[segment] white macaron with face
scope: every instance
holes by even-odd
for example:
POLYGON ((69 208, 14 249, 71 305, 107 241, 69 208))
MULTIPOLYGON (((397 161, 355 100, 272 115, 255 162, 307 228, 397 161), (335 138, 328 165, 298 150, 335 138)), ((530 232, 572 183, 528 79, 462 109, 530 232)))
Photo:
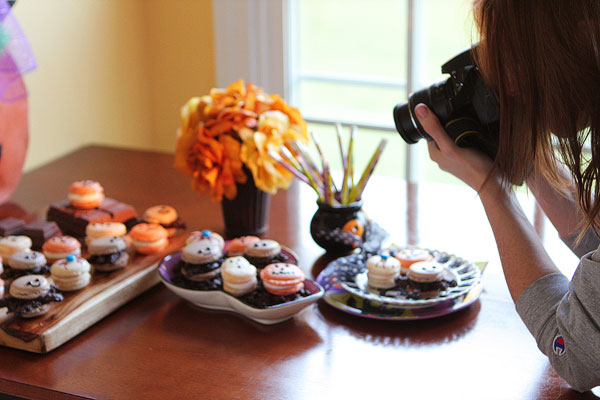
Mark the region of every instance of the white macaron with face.
POLYGON ((26 236, 19 235, 15 236, 10 236, 0 237, 0 254, 9 265, 11 264, 8 261, 11 255, 17 252, 21 251, 30 250, 32 245, 32 240, 26 236))
MULTIPOLYGON (((49 310, 51 302, 62 301, 63 298, 43 275, 37 275, 25 275, 14 280, 11 284, 9 290, 9 294, 12 298, 9 304, 2 304, 7 306, 9 311, 22 318, 32 318, 40 316, 44 314, 49 310)), ((10 299, 2 298, 0 302, 4 302, 10 299)))
POLYGON ((400 263, 397 259, 386 254, 385 254, 371 256, 367 261, 368 281, 369 286, 379 289, 388 289, 393 287, 396 285, 395 280, 400 274, 400 270, 401 268, 400 263))
POLYGON ((257 271, 256 267, 243 257, 239 256, 226 258, 221 267, 221 274, 223 282, 223 289, 230 294, 237 297, 244 295, 253 291, 257 286, 257 271))
POLYGON ((421 283, 428 283, 441 281, 443 278, 443 273, 444 269, 443 265, 433 261, 420 261, 422 262, 417 262, 411 265, 408 271, 407 276, 410 280, 421 283))
POLYGON ((88 246, 88 250, 91 256, 88 260, 94 267, 94 271, 109 272, 124 268, 127 264, 129 259, 129 255, 126 251, 127 245, 123 238, 116 236, 105 236, 91 240, 88 246))
POLYGON ((269 239, 262 239, 255 242, 248 246, 245 251, 245 255, 249 257, 262 258, 268 258, 277 256, 281 251, 281 246, 277 241, 269 239))
POLYGON ((220 272, 222 253, 220 245, 213 241, 209 240, 198 240, 190 243, 183 248, 181 258, 184 263, 181 269, 182 274, 188 279, 194 281, 205 281, 216 277, 220 272))
POLYGON ((82 289, 90 283, 91 277, 91 266, 86 259, 74 255, 70 255, 65 259, 59 260, 53 263, 51 267, 51 278, 61 291, 74 291, 82 289))
POLYGON ((196 240, 198 241, 193 241, 185 246, 182 251, 182 258, 184 262, 191 264, 203 264, 215 261, 222 257, 222 253, 220 245, 214 241, 210 240, 196 240))
POLYGON ((10 267, 14 269, 23 270, 32 270, 46 266, 47 261, 43 253, 31 250, 26 250, 17 252, 11 255, 9 263, 10 267))

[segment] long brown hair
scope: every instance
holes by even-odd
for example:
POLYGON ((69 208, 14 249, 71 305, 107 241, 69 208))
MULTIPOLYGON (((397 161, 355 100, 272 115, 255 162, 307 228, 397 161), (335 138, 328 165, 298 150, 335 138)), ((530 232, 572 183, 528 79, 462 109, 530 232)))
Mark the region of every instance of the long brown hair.
POLYGON ((598 232, 600 225, 600 80, 600 0, 474 0, 474 16, 482 39, 476 51, 475 57, 485 79, 498 95, 501 109, 499 147, 495 166, 502 172, 506 182, 521 182, 533 173, 540 173, 560 190, 566 191, 566 182, 561 180, 555 166, 559 159, 570 170, 575 182, 576 196, 585 215, 584 228, 591 226, 598 232), (585 157, 584 145, 587 139, 591 145, 591 157, 585 157), (551 132, 555 134, 556 155, 551 132))

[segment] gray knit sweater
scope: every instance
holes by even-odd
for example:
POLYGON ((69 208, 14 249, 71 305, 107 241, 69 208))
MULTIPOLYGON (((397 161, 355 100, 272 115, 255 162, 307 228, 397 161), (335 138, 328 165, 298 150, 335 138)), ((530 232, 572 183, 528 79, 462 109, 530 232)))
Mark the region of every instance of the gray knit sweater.
POLYGON ((584 391, 600 385, 600 247, 600 239, 590 230, 576 247, 573 236, 562 240, 582 259, 571 281, 565 275, 557 273, 548 275, 538 279, 523 292, 516 302, 516 308, 523 321, 536 340, 539 348, 549 359, 555 371, 575 389, 579 391, 584 391))

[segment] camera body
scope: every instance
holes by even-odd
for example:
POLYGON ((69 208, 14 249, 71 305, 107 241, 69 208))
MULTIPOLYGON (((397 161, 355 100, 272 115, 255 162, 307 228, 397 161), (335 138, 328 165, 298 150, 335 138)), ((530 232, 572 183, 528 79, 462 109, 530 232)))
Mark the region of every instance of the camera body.
POLYGON ((468 49, 445 63, 442 67, 442 73, 450 75, 446 80, 436 83, 425 89, 410 94, 407 103, 395 105, 393 113, 396 128, 402 138, 409 144, 417 143, 421 138, 432 139, 425 131, 414 114, 414 109, 417 104, 423 103, 429 107, 438 118, 450 137, 461 147, 474 147, 486 154, 493 160, 496 156, 498 145, 499 119, 500 113, 498 101, 494 93, 485 83, 474 61, 472 54, 473 49, 468 49))

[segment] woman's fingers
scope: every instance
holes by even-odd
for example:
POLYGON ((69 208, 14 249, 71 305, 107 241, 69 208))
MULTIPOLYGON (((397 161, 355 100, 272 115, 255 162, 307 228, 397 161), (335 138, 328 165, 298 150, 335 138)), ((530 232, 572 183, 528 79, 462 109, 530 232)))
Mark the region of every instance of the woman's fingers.
POLYGON ((456 146, 454 142, 447 134, 436 115, 424 104, 420 103, 415 108, 415 112, 422 126, 435 142, 441 151, 446 151, 453 148, 456 146))

